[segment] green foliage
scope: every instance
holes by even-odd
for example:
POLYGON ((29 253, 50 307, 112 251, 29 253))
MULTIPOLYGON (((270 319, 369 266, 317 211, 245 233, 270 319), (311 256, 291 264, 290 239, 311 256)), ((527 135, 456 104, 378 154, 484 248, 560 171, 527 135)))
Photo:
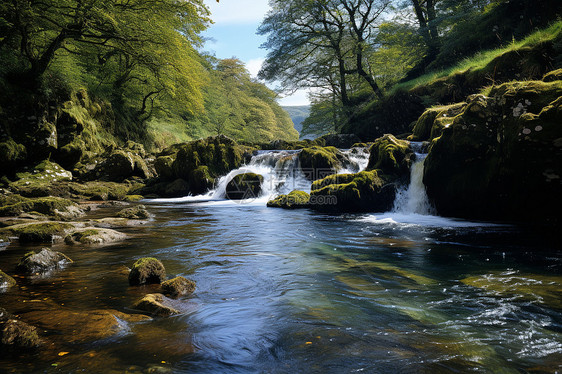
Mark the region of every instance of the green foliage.
POLYGON ((296 209, 307 208, 309 204, 310 196, 307 192, 295 190, 286 195, 281 195, 276 198, 267 202, 267 207, 281 208, 288 209, 296 209))

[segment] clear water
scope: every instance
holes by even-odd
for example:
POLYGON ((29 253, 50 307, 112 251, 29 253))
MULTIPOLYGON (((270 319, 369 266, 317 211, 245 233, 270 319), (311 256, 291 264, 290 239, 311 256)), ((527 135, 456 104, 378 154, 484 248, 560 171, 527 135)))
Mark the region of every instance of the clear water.
MULTIPOLYGON (((3 355, 0 351, 0 372, 74 372, 273 373, 407 373, 480 371, 493 373, 554 372, 562 371, 562 252, 559 228, 520 226, 449 219, 406 208, 387 213, 332 216, 304 210, 288 211, 264 207, 268 197, 301 180, 294 167, 284 156, 267 154, 245 167, 266 174, 264 195, 251 201, 237 202, 221 200, 220 187, 205 196, 150 201, 148 208, 155 217, 148 225, 125 229, 131 239, 108 248, 55 246, 76 262, 64 270, 39 279, 18 278, 18 286, 0 294, 0 304, 25 320, 28 312, 35 310, 62 311, 116 310, 130 314, 132 304, 146 293, 159 292, 158 287, 129 287, 123 268, 142 256, 158 257, 165 265, 169 276, 181 275, 197 281, 196 293, 175 303, 180 315, 135 324, 122 321, 118 332, 113 337, 78 343, 56 329, 44 331, 51 344, 37 354, 3 355)), ((9 273, 28 248, 14 245, 0 249, 0 268, 9 273)), ((111 211, 94 211, 92 218, 107 216, 111 211)), ((365 161, 358 161, 353 170, 364 168, 365 161)))
MULTIPOLYGON (((57 344, 54 349, 34 356, 0 358, 0 371, 11 372, 137 372, 160 366, 178 373, 282 373, 305 372, 343 373, 364 372, 463 372, 477 370, 488 372, 556 372, 562 362, 562 264, 558 236, 552 230, 451 220, 438 217, 397 214, 330 216, 305 211, 271 210, 259 203, 208 202, 204 203, 153 205, 149 208, 156 218, 148 226, 127 230, 134 236, 123 244, 102 248, 58 247, 76 261, 72 266, 45 279, 18 279, 19 286, 0 295, 0 304, 24 317, 32 301, 48 300, 64 310, 114 309, 128 313, 134 301, 154 288, 130 288, 120 270, 142 256, 155 256, 163 261, 170 276, 183 275, 198 282, 195 294, 180 301, 182 315, 128 325, 121 333, 101 341, 79 344, 65 343, 66 337, 48 334, 57 344), (480 280, 478 287, 462 281, 473 277, 480 280), (511 285, 497 291, 493 285, 511 285), (60 358, 58 351, 71 352, 60 358)), ((8 272, 27 249, 12 245, 0 252, 0 268, 8 272)))

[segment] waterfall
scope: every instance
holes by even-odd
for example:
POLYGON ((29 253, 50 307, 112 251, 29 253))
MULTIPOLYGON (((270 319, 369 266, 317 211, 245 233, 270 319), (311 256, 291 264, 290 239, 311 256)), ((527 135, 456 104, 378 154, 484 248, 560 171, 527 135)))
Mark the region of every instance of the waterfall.
POLYGON ((429 202, 423 181, 424 166, 424 162, 427 155, 423 148, 423 143, 419 142, 411 142, 411 146, 415 153, 416 159, 411 167, 410 184, 401 188, 397 193, 394 204, 393 211, 397 213, 430 215, 434 213, 434 210, 429 202))

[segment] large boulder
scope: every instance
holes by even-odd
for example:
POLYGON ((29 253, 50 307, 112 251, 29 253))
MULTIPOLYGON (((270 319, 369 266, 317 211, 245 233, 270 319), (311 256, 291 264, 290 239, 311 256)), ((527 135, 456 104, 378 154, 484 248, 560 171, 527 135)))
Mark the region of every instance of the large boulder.
POLYGON ((404 178, 409 176, 409 169, 411 165, 413 152, 408 141, 397 139, 394 135, 386 134, 383 137, 376 139, 370 149, 370 156, 367 170, 379 170, 379 174, 389 176, 396 178, 404 178))
POLYGON ((19 199, 10 201, 10 203, 0 207, 0 216, 17 216, 26 213, 36 212, 44 215, 62 219, 72 219, 80 216, 84 214, 84 212, 78 205, 71 201, 66 199, 55 197, 27 198, 19 197, 19 199))
POLYGON ((89 227, 83 229, 77 230, 66 236, 64 240, 68 245, 79 244, 77 243, 89 245, 94 244, 99 245, 113 243, 125 239, 126 235, 120 232, 111 229, 105 228, 97 228, 89 227))
POLYGON ((159 294, 148 294, 134 304, 133 308, 143 312, 146 312, 152 315, 161 317, 179 314, 179 311, 177 310, 171 305, 170 300, 163 295, 159 294))
POLYGON ((72 173, 64 169, 59 165, 46 159, 31 168, 23 168, 27 170, 16 174, 17 180, 9 184, 9 188, 16 193, 29 197, 47 197, 61 194, 59 182, 67 182, 72 180, 72 173))
POLYGON ((126 208, 122 210, 117 213, 117 217, 131 219, 148 219, 150 216, 144 205, 137 205, 132 207, 126 208))
POLYGON ((226 189, 226 197, 231 200, 255 199, 260 195, 262 190, 263 176, 253 173, 242 173, 244 174, 239 174, 233 177, 231 181, 228 182, 226 189))
POLYGON ((178 146, 177 152, 172 167, 175 178, 180 178, 188 182, 192 193, 195 194, 200 194, 205 192, 214 185, 215 179, 242 165, 245 151, 245 147, 241 146, 233 140, 224 136, 218 136, 195 141, 178 146))
POLYGON ((0 160, 2 160, 2 166, 1 170, 0 175, 11 174, 25 161, 27 157, 27 153, 26 148, 24 145, 16 143, 13 139, 10 138, 5 141, 0 142, 0 160))
POLYGON ((166 280, 166 271, 164 265, 158 260, 154 258, 141 258, 135 262, 129 274, 129 282, 132 286, 148 284, 159 284, 166 280))
POLYGON ((27 274, 45 273, 55 269, 59 269, 62 268, 68 264, 73 262, 71 259, 62 253, 53 251, 47 248, 43 248, 39 254, 33 251, 26 254, 20 261, 16 267, 16 271, 20 273, 27 274))
POLYGON ((135 169, 135 161, 131 153, 120 150, 115 150, 101 163, 94 169, 91 178, 108 181, 116 182, 120 182, 129 177, 132 176, 135 169))
POLYGON ((10 226, 1 230, 8 233, 9 235, 18 237, 21 243, 54 243, 62 240, 70 230, 74 229, 74 225, 67 223, 49 221, 34 223, 35 221, 30 222, 32 223, 26 222, 10 226))
POLYGON ((267 207, 281 208, 288 209, 297 209, 308 208, 309 206, 310 195, 307 192, 295 190, 286 195, 281 195, 272 200, 268 201, 267 207))
POLYGON ((442 136, 434 140, 425 163, 424 181, 428 195, 440 214, 467 218, 511 220, 559 220, 562 203, 560 198, 562 191, 562 80, 549 83, 537 81, 507 83, 491 89, 488 96, 476 95, 469 98, 467 106, 443 132, 442 136))
POLYGON ((301 169, 308 180, 314 181, 336 173, 339 170, 343 168, 343 164, 348 160, 345 155, 335 147, 327 147, 314 146, 302 149, 298 155, 301 169))
POLYGON ((383 212, 391 209, 395 198, 396 188, 394 184, 389 183, 378 175, 377 171, 364 171, 356 174, 351 174, 333 175, 313 183, 309 204, 312 208, 319 211, 339 213, 340 212, 383 212))

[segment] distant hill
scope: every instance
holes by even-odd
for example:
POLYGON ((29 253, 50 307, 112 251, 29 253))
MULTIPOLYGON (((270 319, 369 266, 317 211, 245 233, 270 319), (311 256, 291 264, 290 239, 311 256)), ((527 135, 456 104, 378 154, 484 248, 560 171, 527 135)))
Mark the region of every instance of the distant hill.
POLYGON ((283 106, 282 108, 288 112, 294 124, 295 129, 300 133, 302 130, 302 124, 305 119, 309 116, 310 110, 310 106, 283 106))

